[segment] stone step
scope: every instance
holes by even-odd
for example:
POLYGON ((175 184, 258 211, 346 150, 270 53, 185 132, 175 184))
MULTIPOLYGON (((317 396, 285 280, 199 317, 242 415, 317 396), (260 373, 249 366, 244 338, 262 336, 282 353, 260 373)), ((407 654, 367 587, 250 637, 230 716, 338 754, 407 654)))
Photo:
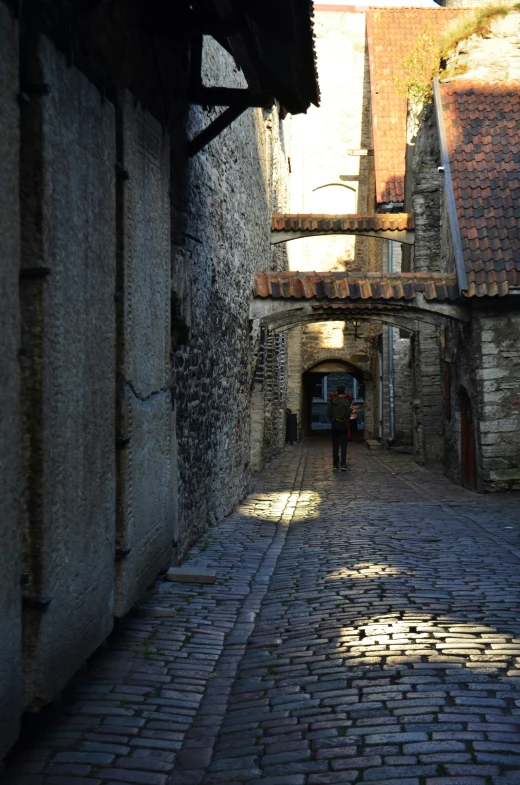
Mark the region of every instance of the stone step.
POLYGON ((206 584, 214 584, 216 579, 216 570, 191 567, 181 566, 183 567, 173 567, 169 569, 166 575, 167 580, 175 582, 206 584))

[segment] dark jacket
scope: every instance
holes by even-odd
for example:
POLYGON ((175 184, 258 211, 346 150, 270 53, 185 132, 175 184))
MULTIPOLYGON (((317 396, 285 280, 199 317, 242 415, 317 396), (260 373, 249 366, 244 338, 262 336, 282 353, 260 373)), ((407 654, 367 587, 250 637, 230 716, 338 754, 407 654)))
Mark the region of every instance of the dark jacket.
POLYGON ((336 395, 329 400, 327 407, 327 416, 332 420, 340 420, 346 423, 349 419, 351 414, 351 402, 345 395, 336 395))

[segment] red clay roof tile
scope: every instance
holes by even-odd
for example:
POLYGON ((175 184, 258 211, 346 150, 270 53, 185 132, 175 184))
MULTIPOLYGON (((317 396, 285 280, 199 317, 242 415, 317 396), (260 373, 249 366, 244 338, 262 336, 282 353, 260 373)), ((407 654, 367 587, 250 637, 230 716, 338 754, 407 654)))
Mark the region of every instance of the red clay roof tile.
POLYGON ((367 32, 369 55, 376 182, 376 198, 378 203, 400 202, 404 200, 407 107, 407 98, 399 90, 396 80, 402 73, 402 67, 406 56, 412 52, 420 35, 426 30, 440 40, 448 24, 463 13, 467 13, 467 9, 425 8, 370 8, 367 14, 367 32))
POLYGON ((520 287, 520 235, 518 229, 520 222, 520 191, 518 169, 520 162, 520 82, 506 83, 482 83, 464 79, 439 84, 457 215, 469 288, 468 296, 502 296, 508 293, 508 287, 520 287))
POLYGON ((260 272, 255 276, 254 297, 269 297, 285 299, 321 299, 332 300, 357 299, 386 300, 391 299, 410 300, 420 293, 428 300, 455 300, 460 298, 455 274, 415 273, 402 273, 384 274, 368 273, 355 277, 346 273, 286 272, 260 272))
POLYGON ((409 231, 414 229, 413 215, 404 213, 394 214, 386 213, 337 215, 301 214, 283 214, 273 213, 271 227, 272 231, 303 231, 326 232, 332 229, 339 232, 344 231, 409 231))

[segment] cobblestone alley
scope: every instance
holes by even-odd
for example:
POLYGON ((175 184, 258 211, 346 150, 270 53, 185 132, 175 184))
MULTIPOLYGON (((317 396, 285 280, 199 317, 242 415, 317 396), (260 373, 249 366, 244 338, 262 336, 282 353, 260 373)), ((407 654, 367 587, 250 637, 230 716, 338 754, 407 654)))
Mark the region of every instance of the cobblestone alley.
POLYGON ((409 456, 372 453, 357 444, 351 451, 349 474, 332 474, 328 439, 287 448, 255 481, 252 493, 236 511, 211 530, 189 557, 193 565, 217 568, 216 585, 162 583, 158 593, 137 616, 127 619, 51 710, 45 712, 7 767, 5 785, 95 785, 126 782, 147 785, 229 784, 314 785, 367 782, 373 785, 510 785, 520 782, 520 556, 518 494, 478 496, 416 466, 409 456))

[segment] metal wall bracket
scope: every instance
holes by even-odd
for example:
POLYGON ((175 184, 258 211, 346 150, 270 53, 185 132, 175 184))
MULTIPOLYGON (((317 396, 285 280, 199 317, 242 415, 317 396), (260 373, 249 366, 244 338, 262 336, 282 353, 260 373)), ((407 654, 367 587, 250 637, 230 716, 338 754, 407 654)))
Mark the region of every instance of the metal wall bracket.
POLYGON ((125 436, 121 437, 117 437, 116 440, 116 446, 122 448, 126 447, 130 441, 130 436, 125 436))
POLYGON ((37 610, 41 611, 45 611, 51 603, 52 598, 49 596, 42 597, 30 596, 22 596, 22 604, 24 608, 37 610))
POLYGON ((115 169, 116 175, 119 179, 124 180, 128 180, 130 176, 128 171, 125 168, 122 162, 116 162, 115 165, 115 169))
POLYGON ((46 267, 36 267, 32 268, 21 268, 20 273, 20 280, 28 279, 32 279, 45 277, 51 274, 50 268, 46 267))
POLYGON ((26 83, 21 85, 21 92, 31 95, 47 95, 51 92, 49 84, 45 83, 26 83))
POLYGON ((119 562, 121 561, 129 555, 131 551, 131 548, 116 548, 115 553, 115 562, 119 562))

